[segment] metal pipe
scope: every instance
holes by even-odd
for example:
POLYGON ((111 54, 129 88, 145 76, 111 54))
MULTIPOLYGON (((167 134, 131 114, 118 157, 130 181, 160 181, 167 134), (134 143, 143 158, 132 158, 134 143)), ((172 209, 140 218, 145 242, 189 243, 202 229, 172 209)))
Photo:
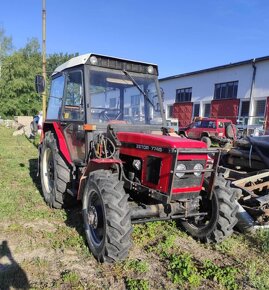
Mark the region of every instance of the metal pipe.
MULTIPOLYGON (((255 84, 256 74, 256 60, 255 57, 252 61, 252 66, 253 70, 251 83, 250 94, 250 106, 249 111, 252 111, 254 107, 252 103, 253 92, 255 84)), ((250 125, 251 119, 250 117, 248 120, 248 125, 250 125)), ((251 115, 254 115, 254 112, 252 112, 251 115)), ((248 135, 248 132, 247 133, 248 135)))
POLYGON ((252 218, 240 204, 236 201, 235 201, 238 206, 238 213, 237 211, 236 216, 238 220, 236 227, 239 231, 244 232, 246 232, 253 231, 254 227, 254 221, 252 218))
MULTIPOLYGON (((42 74, 45 81, 45 89, 46 87, 46 0, 42 0, 42 74)), ((46 88, 42 94, 42 104, 43 118, 43 122, 45 121, 46 117, 46 88)))
MULTIPOLYGON (((179 219, 185 220, 186 218, 184 214, 180 215, 175 215, 164 217, 158 217, 148 218, 136 219, 131 221, 132 224, 136 224, 149 222, 162 221, 172 220, 179 219)), ((188 217, 205 216, 209 213, 194 213, 189 215, 188 216, 188 217)))
POLYGON ((158 217, 162 211, 164 214, 164 205, 160 204, 156 204, 158 205, 152 205, 144 207, 136 207, 131 210, 131 219, 138 219, 148 217, 158 217))
POLYGON ((259 230, 263 229, 264 231, 264 229, 269 230, 269 225, 255 225, 253 228, 253 230, 259 230))
POLYGON ((131 219, 139 219, 143 218, 156 217, 165 218, 172 215, 182 214, 185 215, 186 209, 178 203, 164 204, 158 204, 148 205, 144 207, 141 206, 133 207, 131 211, 131 219))

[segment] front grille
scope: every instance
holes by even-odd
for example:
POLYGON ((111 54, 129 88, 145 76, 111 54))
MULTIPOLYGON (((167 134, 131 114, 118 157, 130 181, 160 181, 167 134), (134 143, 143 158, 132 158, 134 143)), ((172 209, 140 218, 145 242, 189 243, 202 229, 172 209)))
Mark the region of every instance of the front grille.
MULTIPOLYGON (((202 174, 199 176, 195 176, 194 173, 185 173, 183 177, 179 178, 176 174, 174 175, 173 188, 188 188, 200 186, 202 179, 203 174, 202 174)), ((186 166, 186 170, 193 170, 195 165, 195 164, 199 163, 203 165, 203 168, 205 168, 205 165, 206 161, 204 160, 179 160, 177 161, 177 165, 179 164, 183 164, 186 166)))

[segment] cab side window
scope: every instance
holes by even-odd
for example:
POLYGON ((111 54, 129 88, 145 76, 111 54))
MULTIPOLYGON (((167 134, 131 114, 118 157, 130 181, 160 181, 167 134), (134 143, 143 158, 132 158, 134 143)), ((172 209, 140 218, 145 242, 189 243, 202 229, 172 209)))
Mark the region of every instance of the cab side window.
POLYGON ((192 128, 200 128, 201 126, 201 121, 198 121, 194 123, 194 127, 192 128))
POLYGON ((82 75, 81 71, 72 71, 74 72, 70 72, 67 74, 66 93, 65 104, 64 108, 63 117, 64 119, 79 120, 83 120, 84 118, 83 97, 83 92, 82 75))
POLYGON ((64 91, 64 84, 65 80, 63 75, 53 79, 51 83, 51 86, 49 100, 48 104, 47 115, 46 119, 50 120, 58 120, 60 117, 61 108, 64 91))
POLYGON ((216 129, 216 122, 214 121, 210 121, 208 124, 208 128, 211 128, 216 129))

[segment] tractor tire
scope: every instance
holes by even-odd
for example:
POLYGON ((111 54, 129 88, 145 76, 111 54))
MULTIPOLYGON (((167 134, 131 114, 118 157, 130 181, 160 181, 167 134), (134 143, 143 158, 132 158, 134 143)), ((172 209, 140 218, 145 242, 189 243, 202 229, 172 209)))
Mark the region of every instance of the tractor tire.
POLYGON ((204 135, 201 139, 202 142, 206 143, 208 149, 209 148, 210 148, 212 144, 211 139, 209 137, 205 136, 204 135))
POLYGON ((71 195, 67 193, 68 186, 70 185, 71 179, 71 173, 70 169, 60 154, 58 148, 56 139, 54 135, 51 131, 47 131, 45 135, 42 145, 41 152, 40 171, 42 190, 44 199, 49 206, 55 208, 59 209, 64 207, 68 207, 73 201, 74 205, 76 201, 71 195))
POLYGON ((89 248, 96 259, 100 262, 106 262, 110 263, 125 259, 128 255, 129 250, 132 245, 131 235, 132 229, 130 211, 128 201, 128 194, 125 193, 123 186, 123 182, 118 180, 118 175, 113 174, 109 171, 105 170, 98 170, 90 174, 87 184, 84 191, 82 203, 83 203, 83 218, 86 236, 89 248))
MULTIPOLYGON (((194 238, 202 242, 207 243, 218 243, 224 240, 228 237, 233 233, 233 229, 237 223, 236 215, 238 210, 238 206, 236 202, 236 192, 231 188, 227 184, 224 178, 218 176, 213 191, 213 195, 211 200, 208 199, 208 194, 206 191, 202 191, 201 196, 199 212, 208 212, 208 215, 201 218, 194 217, 183 221, 182 220, 180 224, 183 229, 194 238)), ((208 185, 208 181, 205 181, 205 189, 208 185)))

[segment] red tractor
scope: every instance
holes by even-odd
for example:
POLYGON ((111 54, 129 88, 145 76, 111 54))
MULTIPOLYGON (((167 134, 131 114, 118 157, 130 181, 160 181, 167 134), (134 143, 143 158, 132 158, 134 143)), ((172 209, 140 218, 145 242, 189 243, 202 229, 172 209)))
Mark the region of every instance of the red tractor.
MULTIPOLYGON (((82 211, 86 236, 89 248, 98 261, 112 262, 126 258, 131 245, 132 224, 155 221, 178 220, 182 228, 195 238, 205 242, 219 242, 231 234, 237 221, 236 215, 237 207, 233 191, 224 186, 223 179, 216 175, 219 158, 219 151, 215 149, 207 149, 205 143, 169 135, 169 131, 165 126, 165 119, 161 93, 158 82, 158 69, 156 65, 93 54, 87 54, 73 58, 57 68, 52 76, 46 119, 43 125, 43 138, 39 148, 40 156, 40 174, 44 199, 49 206, 56 208, 66 207, 74 199, 82 201, 82 211)), ((43 80, 39 76, 36 83, 38 92, 44 91, 43 80)))

